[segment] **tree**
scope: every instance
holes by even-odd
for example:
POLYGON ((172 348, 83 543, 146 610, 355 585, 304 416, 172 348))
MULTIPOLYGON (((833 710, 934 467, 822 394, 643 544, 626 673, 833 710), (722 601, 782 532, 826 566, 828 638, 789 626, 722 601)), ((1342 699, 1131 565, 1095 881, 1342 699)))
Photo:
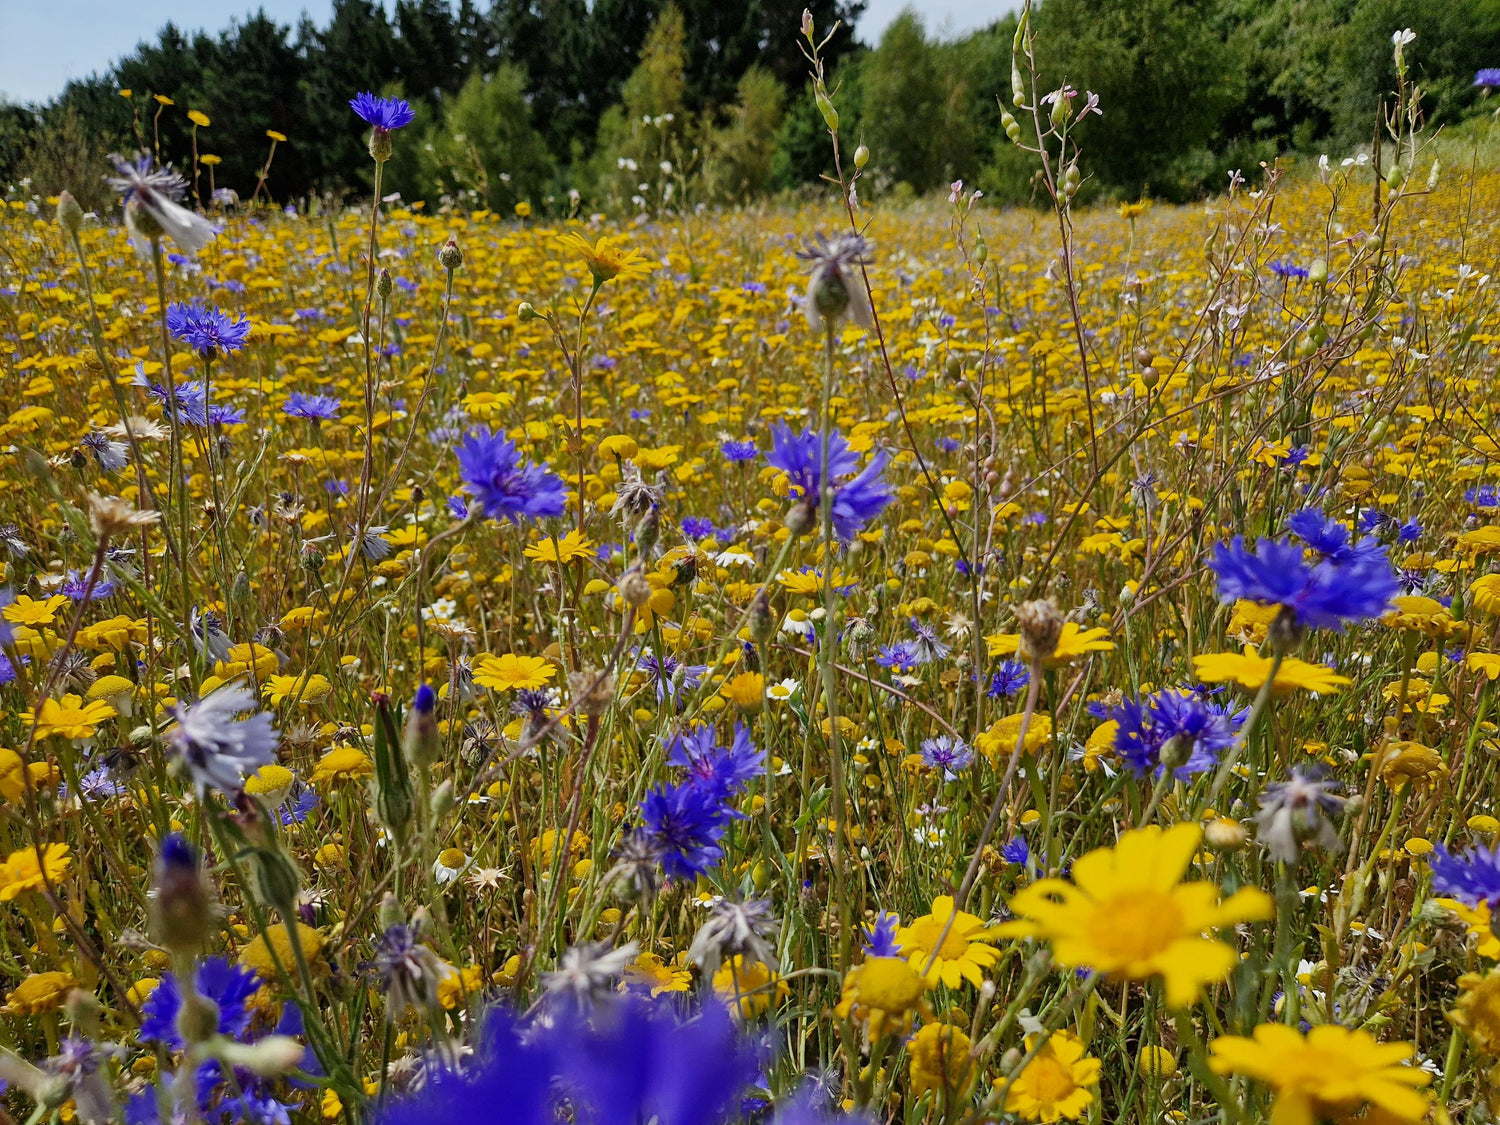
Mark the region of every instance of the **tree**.
POLYGON ((537 199, 551 177, 551 160, 544 140, 532 125, 525 95, 525 75, 517 66, 505 65, 490 77, 473 74, 447 108, 441 129, 429 129, 424 151, 428 166, 428 179, 441 190, 452 194, 468 190, 475 191, 486 206, 507 212, 518 201, 537 199))
POLYGON ((705 193, 718 202, 731 202, 762 194, 771 187, 777 139, 784 113, 785 90, 769 71, 753 65, 740 78, 736 103, 728 112, 728 124, 710 132, 707 141, 708 152, 704 163, 705 193))
POLYGON ((937 53, 927 39, 919 17, 908 7, 887 27, 876 50, 866 60, 862 73, 862 115, 866 141, 872 153, 871 164, 877 175, 891 181, 908 183, 919 192, 935 188, 945 177, 943 150, 948 90, 938 67, 937 53))

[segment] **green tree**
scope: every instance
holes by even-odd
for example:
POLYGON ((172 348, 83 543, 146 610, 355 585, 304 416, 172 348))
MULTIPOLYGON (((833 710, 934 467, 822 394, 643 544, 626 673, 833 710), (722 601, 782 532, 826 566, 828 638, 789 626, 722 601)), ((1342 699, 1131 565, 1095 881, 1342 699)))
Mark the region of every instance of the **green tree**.
POLYGON ((472 75, 446 109, 441 129, 429 129, 424 150, 427 180, 444 192, 474 191, 486 207, 507 211, 518 201, 536 199, 551 178, 551 161, 545 141, 532 125, 525 93, 526 78, 520 68, 506 64, 491 76, 472 75))
POLYGON ((906 183, 919 192, 935 188, 945 176, 944 135, 949 115, 949 88, 939 68, 938 52, 927 39, 920 18, 908 7, 887 27, 876 50, 867 59, 862 69, 861 106, 865 142, 871 150, 871 167, 877 182, 906 183))
POLYGON ((689 157, 684 147, 689 123, 686 113, 685 32, 682 14, 674 4, 668 4, 656 19, 641 50, 639 62, 623 86, 621 103, 606 110, 600 121, 598 139, 592 164, 594 189, 599 196, 617 203, 629 200, 639 209, 653 208, 670 202, 676 180, 691 170, 683 167, 689 157))
POLYGON ((707 150, 704 163, 705 193, 709 198, 720 202, 741 200, 762 194, 771 187, 778 135, 784 114, 785 91, 773 74, 753 65, 740 79, 736 103, 729 111, 727 125, 710 131, 705 146, 707 150))

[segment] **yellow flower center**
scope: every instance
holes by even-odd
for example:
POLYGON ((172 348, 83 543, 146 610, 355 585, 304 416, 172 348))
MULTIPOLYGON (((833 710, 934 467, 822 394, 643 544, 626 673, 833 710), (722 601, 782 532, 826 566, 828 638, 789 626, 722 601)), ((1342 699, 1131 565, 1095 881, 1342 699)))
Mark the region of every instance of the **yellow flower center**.
POLYGON ((1158 891, 1133 891, 1127 895, 1120 895, 1101 902, 1096 909, 1094 924, 1091 928, 1091 937, 1097 948, 1122 961, 1133 962, 1146 961, 1160 953, 1182 936, 1182 914, 1171 896, 1158 891))
POLYGON ((1076 1091, 1077 1087, 1070 1070, 1059 1060, 1049 1052, 1043 1052, 1026 1068, 1025 1079, 1033 1095, 1039 1102, 1048 1103, 1060 1102, 1068 1098, 1076 1091))
MULTIPOLYGON (((911 945, 923 952, 922 964, 926 961, 939 937, 943 932, 947 919, 934 916, 929 916, 915 920, 911 927, 911 945)), ((937 949, 937 955, 940 960, 955 960, 963 958, 968 952, 969 942, 962 932, 959 923, 955 922, 937 949)))

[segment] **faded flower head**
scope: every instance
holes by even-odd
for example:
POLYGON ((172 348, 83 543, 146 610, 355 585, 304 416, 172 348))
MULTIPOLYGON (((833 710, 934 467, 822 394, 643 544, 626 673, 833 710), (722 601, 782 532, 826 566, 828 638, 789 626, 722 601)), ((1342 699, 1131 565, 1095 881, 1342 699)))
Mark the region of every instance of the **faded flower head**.
POLYGON ((870 243, 858 234, 846 234, 831 241, 819 234, 802 250, 797 252, 797 257, 812 264, 807 286, 804 306, 810 325, 818 332, 846 316, 867 330, 873 323, 872 312, 862 270, 869 262, 870 243))
POLYGON ((1255 817, 1259 838, 1275 859, 1291 864, 1296 864, 1302 847, 1308 846, 1330 851, 1340 850, 1341 842, 1330 818, 1342 809, 1345 799, 1337 794, 1342 787, 1339 782, 1326 779, 1320 765, 1304 770, 1294 770, 1289 782, 1267 784, 1259 797, 1260 810, 1255 817))

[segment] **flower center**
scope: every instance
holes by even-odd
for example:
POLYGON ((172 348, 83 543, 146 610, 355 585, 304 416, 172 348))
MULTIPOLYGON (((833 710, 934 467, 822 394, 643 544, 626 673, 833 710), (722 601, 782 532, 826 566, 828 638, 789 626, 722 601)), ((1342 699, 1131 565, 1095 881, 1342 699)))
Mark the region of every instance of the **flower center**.
POLYGON ((1078 1089, 1070 1071, 1058 1059, 1044 1052, 1036 1058, 1027 1069, 1027 1077, 1035 1098, 1040 1102, 1053 1103, 1064 1101, 1078 1089))
POLYGON ((1171 896, 1157 891, 1135 891, 1105 900, 1096 908, 1094 932, 1091 936, 1095 946, 1114 959, 1128 963, 1148 960, 1163 951, 1184 934, 1182 914, 1171 896))

